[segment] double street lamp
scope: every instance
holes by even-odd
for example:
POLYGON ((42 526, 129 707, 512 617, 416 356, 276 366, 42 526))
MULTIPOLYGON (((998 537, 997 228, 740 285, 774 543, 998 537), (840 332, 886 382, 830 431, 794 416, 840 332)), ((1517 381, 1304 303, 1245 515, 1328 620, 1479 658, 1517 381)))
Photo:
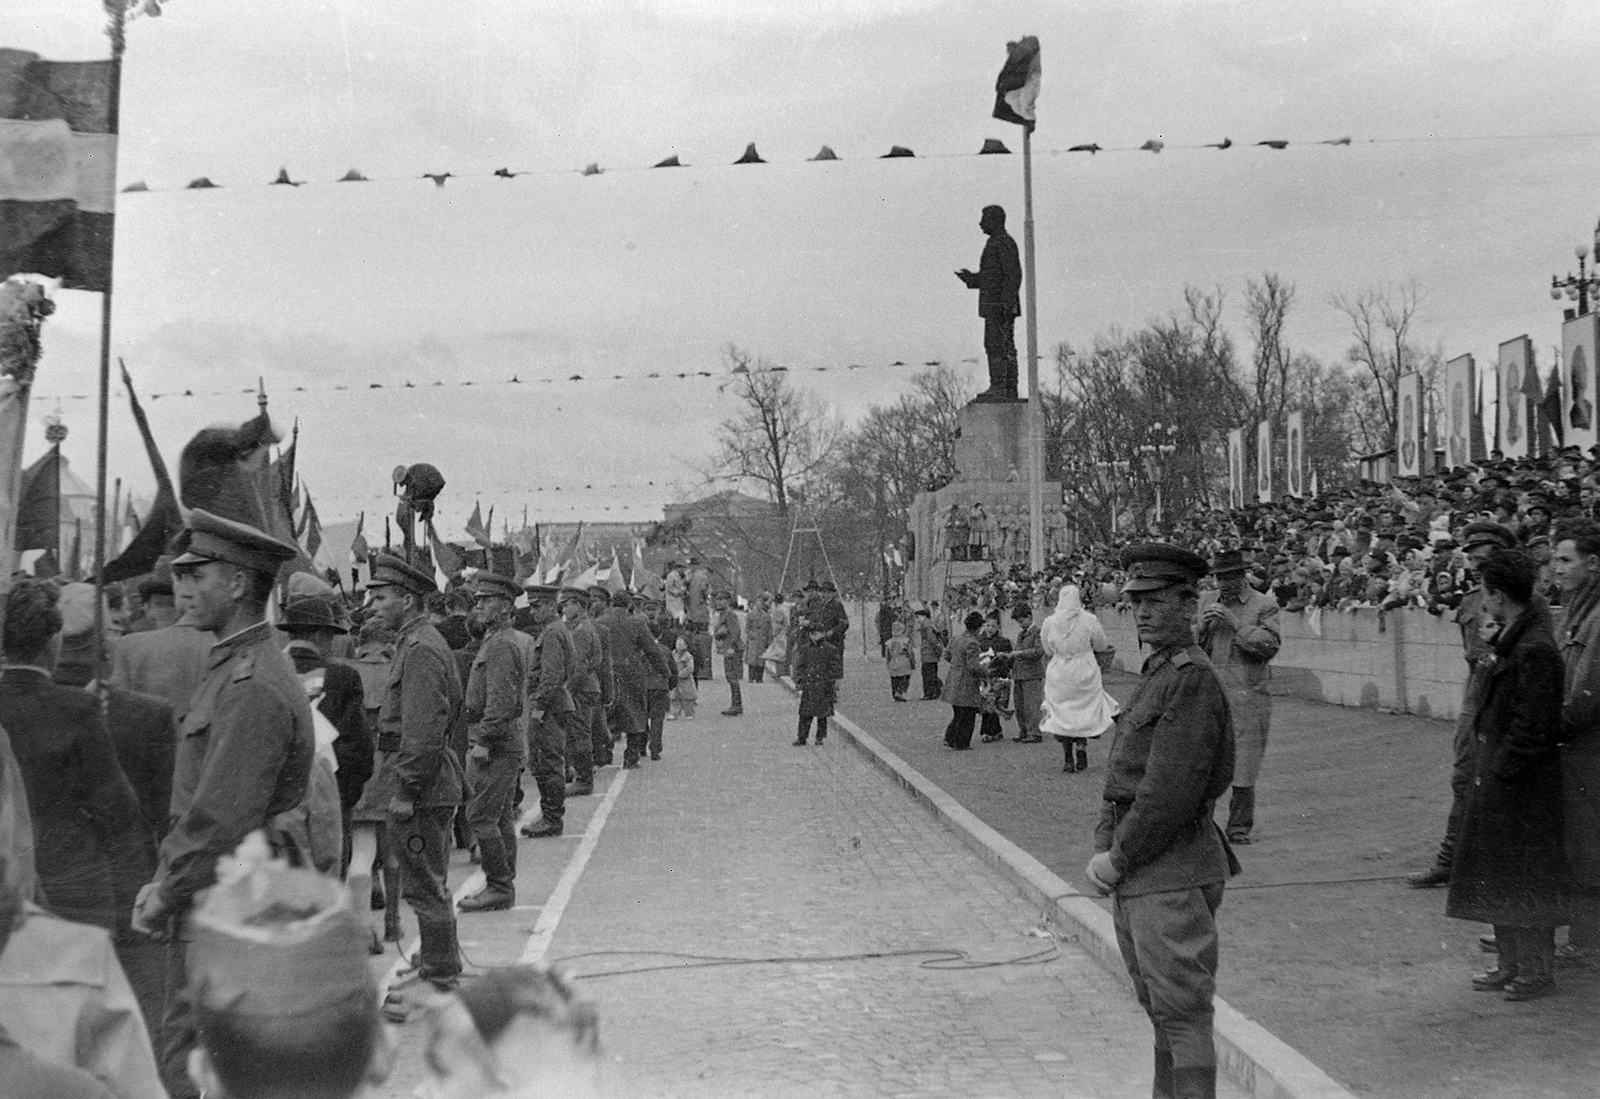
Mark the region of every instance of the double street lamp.
POLYGON ((1155 487, 1155 516, 1158 527, 1164 520, 1163 497, 1163 485, 1168 457, 1178 449, 1175 440, 1177 425, 1171 424, 1164 427, 1159 421, 1151 425, 1149 437, 1155 441, 1139 445, 1138 450, 1143 456, 1146 475, 1155 487))
POLYGON ((1564 280, 1552 275, 1550 292, 1552 299, 1559 301, 1563 296, 1578 303, 1575 316, 1581 317, 1589 314, 1591 299, 1600 305, 1600 224, 1597 224, 1594 235, 1595 245, 1595 263, 1593 267, 1585 266, 1589 253, 1589 246, 1583 243, 1575 247, 1574 253, 1578 261, 1578 273, 1576 278, 1569 272, 1564 280))

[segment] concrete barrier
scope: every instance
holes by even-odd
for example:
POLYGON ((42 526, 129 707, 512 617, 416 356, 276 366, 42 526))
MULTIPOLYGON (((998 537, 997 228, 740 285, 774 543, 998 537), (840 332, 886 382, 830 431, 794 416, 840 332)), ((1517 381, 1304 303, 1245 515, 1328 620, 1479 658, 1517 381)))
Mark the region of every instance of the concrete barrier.
MULTIPOLYGON (((1353 707, 1373 708, 1450 720, 1459 715, 1467 673, 1459 628, 1448 615, 1436 616, 1418 608, 1386 612, 1365 608, 1349 611, 1323 611, 1318 619, 1301 612, 1280 613, 1281 649, 1272 663, 1270 691, 1275 695, 1353 707)), ((1130 611, 1104 607, 1096 612, 1117 650, 1116 666, 1137 674, 1143 659, 1130 611)))

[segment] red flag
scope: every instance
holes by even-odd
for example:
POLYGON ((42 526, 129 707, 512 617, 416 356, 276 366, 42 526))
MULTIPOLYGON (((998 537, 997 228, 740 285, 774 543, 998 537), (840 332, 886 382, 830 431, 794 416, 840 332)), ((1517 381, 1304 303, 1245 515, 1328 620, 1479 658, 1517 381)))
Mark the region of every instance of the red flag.
POLYGON ((1039 39, 1031 35, 1007 44, 1007 60, 996 81, 996 99, 992 117, 1032 129, 1036 119, 1035 103, 1040 87, 1041 72, 1039 39))
POLYGON ((152 434, 146 415, 138 399, 125 364, 119 359, 123 383, 129 398, 131 411, 145 446, 157 484, 157 495, 136 535, 118 557, 107 564, 104 575, 108 583, 143 575, 152 571, 171 538, 182 528, 182 518, 172 480, 152 434))

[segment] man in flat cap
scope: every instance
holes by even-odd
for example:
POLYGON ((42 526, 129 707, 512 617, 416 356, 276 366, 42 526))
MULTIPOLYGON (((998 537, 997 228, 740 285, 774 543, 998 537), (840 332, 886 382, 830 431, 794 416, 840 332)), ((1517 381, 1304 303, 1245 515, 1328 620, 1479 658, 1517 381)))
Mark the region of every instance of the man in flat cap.
POLYGON ((1206 560, 1189 551, 1163 543, 1131 547, 1124 556, 1129 578, 1121 590, 1131 597, 1139 640, 1150 648, 1138 688, 1119 717, 1108 763, 1102 811, 1086 876, 1102 894, 1111 893, 1119 948, 1139 999, 1155 1028, 1153 1098, 1158 1099, 1215 1099, 1216 1063, 1212 1026, 1218 947, 1215 919, 1227 879, 1239 868, 1212 817, 1216 800, 1232 783, 1234 748, 1227 694, 1214 666, 1193 638, 1200 578, 1207 572, 1206 560))
MULTIPOLYGON (((396 555, 381 554, 374 560, 368 590, 375 618, 398 636, 378 717, 379 784, 389 791, 387 834, 391 851, 400 862, 404 898, 413 906, 422 945, 416 964, 405 976, 407 983, 426 982, 440 989, 454 988, 461 972, 454 905, 446 887, 452 816, 463 800, 462 766, 450 744, 455 726, 463 717, 463 691, 457 666, 447 643, 428 619, 424 598, 437 590, 434 578, 396 555)), ((404 1006, 391 1004, 390 1017, 400 1017, 404 1006)))
POLYGON ((558 608, 559 587, 544 585, 526 586, 536 639, 533 658, 527 670, 526 682, 530 763, 540 794, 540 819, 523 827, 521 835, 531 838, 554 838, 563 834, 566 781, 566 749, 569 727, 575 720, 576 708, 568 685, 575 659, 573 638, 561 620, 558 608))
MULTIPOLYGON (((1454 734, 1451 780, 1452 804, 1445 832, 1432 867, 1408 875, 1408 883, 1416 888, 1438 888, 1449 884, 1457 841, 1460 834, 1475 774, 1474 737, 1478 666, 1490 652, 1493 635, 1497 628, 1485 610, 1482 587, 1476 584, 1476 570, 1496 549, 1516 549, 1519 540, 1514 530, 1493 521, 1479 520, 1468 524, 1463 533, 1462 549, 1467 561, 1467 576, 1475 585, 1462 599, 1454 616, 1460 629, 1468 675, 1454 734)), ((1533 602, 1549 625, 1549 606, 1536 591, 1533 602)))
POLYGON ((524 722, 527 648, 521 641, 525 636, 511 626, 512 605, 521 591, 513 580, 492 573, 480 573, 473 579, 474 617, 484 633, 471 665, 465 695, 470 747, 466 770, 470 793, 465 815, 477 842, 486 883, 483 889, 458 903, 461 913, 509 909, 514 905, 517 843, 515 796, 528 753, 524 722))
POLYGON ((595 759, 591 732, 594 712, 601 706, 601 674, 604 648, 598 629, 588 614, 589 596, 585 590, 574 587, 561 588, 558 598, 562 621, 573 641, 574 659, 568 678, 568 686, 576 709, 566 723, 566 765, 573 777, 565 792, 567 797, 592 795, 593 791, 595 759))
POLYGON ((1227 689, 1234 727, 1236 757, 1226 836, 1233 844, 1249 844, 1254 822, 1255 788, 1270 730, 1271 708, 1269 663, 1280 647, 1279 606, 1272 595, 1254 590, 1246 581, 1249 566, 1239 550, 1220 551, 1210 568, 1218 584, 1217 592, 1204 594, 1200 601, 1198 639, 1227 689))
POLYGON ((173 561, 174 587, 196 628, 220 639, 211 647, 206 673, 186 711, 179 731, 170 810, 174 822, 162 844, 154 880, 140 891, 131 922, 135 930, 169 939, 167 999, 161 1067, 164 1083, 175 1098, 197 1095, 187 1072, 187 1058, 197 1039, 193 1003, 187 991, 187 952, 191 937, 189 917, 198 893, 215 883, 217 858, 231 853, 250 832, 267 828, 279 814, 300 805, 306 797, 314 748, 313 723, 307 696, 265 614, 279 567, 298 551, 254 528, 194 508, 186 519, 185 551, 173 561))

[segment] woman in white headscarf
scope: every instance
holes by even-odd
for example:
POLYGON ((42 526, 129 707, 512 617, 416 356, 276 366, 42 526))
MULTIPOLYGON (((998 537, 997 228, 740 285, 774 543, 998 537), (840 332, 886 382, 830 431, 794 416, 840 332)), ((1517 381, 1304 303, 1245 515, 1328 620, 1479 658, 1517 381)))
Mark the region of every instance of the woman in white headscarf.
POLYGON ((1045 675, 1042 732, 1055 736, 1064 748, 1064 772, 1087 771, 1087 739, 1098 737, 1112 727, 1120 706, 1103 688, 1100 659, 1109 659, 1114 650, 1096 616, 1083 609, 1079 588, 1073 583, 1061 588, 1056 609, 1041 625, 1040 643, 1048 659, 1045 675))

